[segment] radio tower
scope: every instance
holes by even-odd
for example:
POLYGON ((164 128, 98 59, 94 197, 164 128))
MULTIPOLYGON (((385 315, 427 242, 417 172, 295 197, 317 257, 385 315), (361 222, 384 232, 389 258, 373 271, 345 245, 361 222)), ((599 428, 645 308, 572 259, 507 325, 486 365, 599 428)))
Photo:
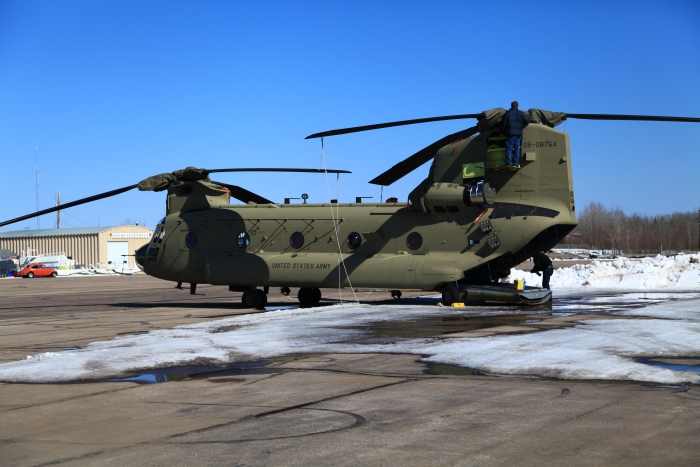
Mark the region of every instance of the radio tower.
MULTIPOLYGON (((36 164, 35 169, 36 167, 36 207, 37 213, 40 209, 39 194, 39 183, 38 160, 38 141, 37 139, 36 145, 35 156, 36 164)), ((40 217, 41 216, 37 217, 37 230, 40 229, 40 217)))

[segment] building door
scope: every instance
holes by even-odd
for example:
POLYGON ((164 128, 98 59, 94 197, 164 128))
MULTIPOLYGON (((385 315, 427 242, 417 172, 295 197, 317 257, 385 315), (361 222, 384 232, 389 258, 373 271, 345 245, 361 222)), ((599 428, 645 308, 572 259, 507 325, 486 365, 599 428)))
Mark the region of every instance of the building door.
POLYGON ((128 242, 107 241, 108 270, 112 266, 117 273, 128 266, 128 259, 127 255, 129 254, 128 247, 128 242))

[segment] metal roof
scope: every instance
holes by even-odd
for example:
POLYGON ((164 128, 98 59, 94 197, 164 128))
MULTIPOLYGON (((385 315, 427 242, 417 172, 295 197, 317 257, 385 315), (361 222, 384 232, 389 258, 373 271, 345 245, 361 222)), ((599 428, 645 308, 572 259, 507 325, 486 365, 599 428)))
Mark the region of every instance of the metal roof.
POLYGON ((18 255, 11 250, 5 249, 0 249, 0 258, 8 258, 11 256, 16 256, 18 255))
POLYGON ((66 228, 56 229, 24 230, 4 232, 0 232, 0 238, 38 237, 68 236, 77 235, 90 235, 97 234, 101 232, 119 227, 130 227, 150 229, 142 226, 107 226, 105 227, 66 228))

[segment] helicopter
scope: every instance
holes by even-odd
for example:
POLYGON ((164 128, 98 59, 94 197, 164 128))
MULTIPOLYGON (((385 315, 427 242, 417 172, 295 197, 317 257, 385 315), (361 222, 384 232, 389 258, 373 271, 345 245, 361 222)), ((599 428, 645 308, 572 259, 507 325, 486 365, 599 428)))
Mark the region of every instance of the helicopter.
POLYGON ((190 293, 195 293, 197 284, 227 285, 232 292, 242 292, 243 305, 256 309, 265 306, 270 287, 278 287, 286 295, 297 286, 299 303, 309 307, 321 301, 321 288, 370 288, 390 291, 393 297, 400 298, 402 290, 441 292, 443 304, 449 305, 462 300, 535 305, 551 300, 551 291, 533 286, 521 291, 497 281, 508 276, 511 269, 539 252, 551 249, 577 226, 569 134, 553 128, 568 119, 700 122, 700 118, 601 114, 577 114, 531 109, 525 112, 531 123, 523 129, 520 167, 505 166, 504 139, 499 126, 506 110, 498 108, 477 113, 397 121, 333 130, 309 135, 309 139, 429 122, 462 119, 477 119, 476 125, 441 138, 377 176, 369 183, 388 186, 432 159, 428 175, 408 196, 408 203, 392 197, 383 203, 338 203, 298 204, 276 203, 242 187, 210 180, 210 173, 262 171, 273 172, 351 173, 345 170, 277 168, 185 169, 149 177, 135 184, 0 223, 0 227, 48 213, 112 196, 137 188, 142 191, 166 191, 166 216, 158 222, 151 240, 135 252, 136 262, 145 273, 164 280, 190 283, 190 293), (231 196, 244 204, 230 204, 231 196))

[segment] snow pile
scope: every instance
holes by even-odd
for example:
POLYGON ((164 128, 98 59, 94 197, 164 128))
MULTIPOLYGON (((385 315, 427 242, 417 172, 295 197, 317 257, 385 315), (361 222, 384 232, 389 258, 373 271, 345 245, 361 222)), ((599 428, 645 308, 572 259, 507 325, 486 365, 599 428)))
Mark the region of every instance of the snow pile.
MULTIPOLYGON (((453 364, 498 374, 531 375, 569 379, 629 380, 679 384, 686 381, 700 384, 700 374, 657 367, 636 362, 635 357, 652 356, 680 357, 700 355, 700 299, 698 294, 666 293, 666 301, 651 304, 644 294, 627 294, 618 298, 624 302, 641 304, 639 308, 618 310, 611 313, 638 316, 653 319, 636 319, 584 320, 580 326, 524 334, 471 338, 464 337, 415 339, 378 335, 364 329, 384 320, 415 320, 434 316, 438 310, 434 305, 381 305, 371 306, 343 305, 304 309, 284 310, 189 325, 137 335, 119 337, 110 341, 92 343, 79 350, 42 353, 23 360, 0 365, 0 382, 60 382, 123 376, 142 369, 194 364, 227 363, 267 359, 290 354, 339 353, 404 353, 429 356, 423 361, 453 364)), ((481 316, 488 314, 510 314, 514 311, 475 307, 471 308, 439 308, 440 315, 481 316)))
MULTIPOLYGON (((656 288, 695 289, 700 288, 700 254, 684 254, 670 257, 659 255, 652 257, 639 259, 619 258, 611 261, 595 260, 587 265, 577 265, 567 268, 556 269, 550 281, 550 287, 555 288, 580 288, 584 287, 607 288, 640 289, 656 288)), ((513 269, 510 276, 504 281, 511 282, 516 279, 524 279, 530 286, 540 286, 542 278, 533 273, 513 269)))

